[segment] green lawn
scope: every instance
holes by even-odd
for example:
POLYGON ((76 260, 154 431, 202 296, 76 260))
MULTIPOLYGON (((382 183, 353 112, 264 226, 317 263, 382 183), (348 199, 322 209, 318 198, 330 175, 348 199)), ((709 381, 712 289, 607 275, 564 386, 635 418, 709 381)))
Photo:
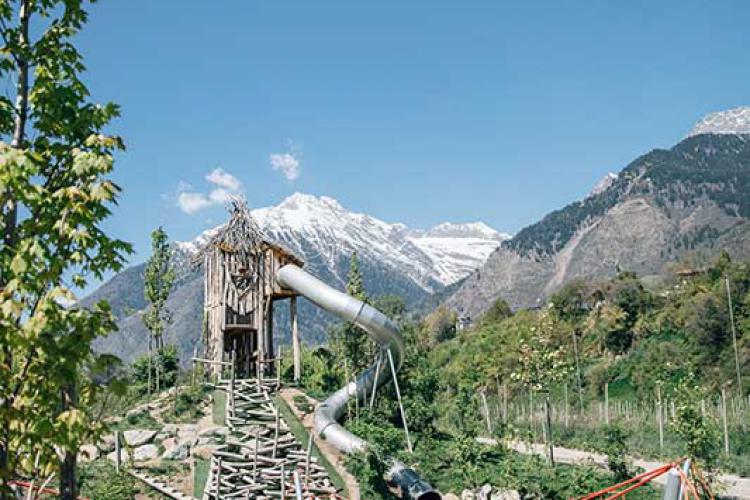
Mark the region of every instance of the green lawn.
MULTIPOLYGON (((306 448, 309 438, 309 434, 307 430, 303 425, 296 417, 291 409, 283 398, 276 396, 274 402, 281 413, 281 415, 287 423, 298 441, 306 448)), ((343 480, 336 470, 321 452, 313 441, 312 451, 312 455, 317 457, 319 463, 325 468, 327 473, 337 490, 341 491, 345 491, 345 484, 343 480)))
POLYGON ((213 409, 212 413, 213 419, 213 423, 217 425, 226 425, 226 393, 223 391, 218 389, 213 391, 213 409))
POLYGON ((193 493, 193 497, 198 498, 202 498, 209 471, 210 461, 198 458, 195 459, 193 482, 194 484, 193 493))

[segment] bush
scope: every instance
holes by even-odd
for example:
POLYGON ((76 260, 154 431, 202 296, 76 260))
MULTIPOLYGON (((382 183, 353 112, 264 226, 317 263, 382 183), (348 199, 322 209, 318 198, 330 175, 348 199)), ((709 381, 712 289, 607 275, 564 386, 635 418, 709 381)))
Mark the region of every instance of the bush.
MULTIPOLYGON (((176 346, 167 344, 161 352, 153 354, 151 364, 151 376, 152 390, 155 386, 157 363, 160 367, 160 389, 163 390, 175 386, 179 370, 179 360, 176 346)), ((136 358, 132 366, 133 387, 137 393, 142 395, 148 393, 149 365, 148 353, 136 358)))
POLYGON ((137 483, 133 478, 124 472, 117 473, 115 469, 111 464, 101 461, 97 461, 82 465, 79 469, 79 483, 81 496, 93 500, 132 500, 138 492, 137 483))

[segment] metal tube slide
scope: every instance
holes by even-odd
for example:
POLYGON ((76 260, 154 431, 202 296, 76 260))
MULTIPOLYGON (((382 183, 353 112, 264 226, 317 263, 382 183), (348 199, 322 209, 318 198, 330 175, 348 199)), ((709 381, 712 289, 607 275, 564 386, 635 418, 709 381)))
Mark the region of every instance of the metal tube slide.
MULTIPOLYGON (((321 308, 345 320, 355 324, 364 330, 384 349, 390 349, 396 370, 400 369, 404 355, 404 342, 397 326, 387 317, 376 309, 351 296, 334 289, 297 266, 289 264, 282 267, 277 273, 276 280, 282 286, 296 291, 321 308)), ((353 382, 347 384, 318 405, 314 414, 315 431, 342 452, 349 454, 365 450, 367 442, 345 429, 338 422, 345 412, 347 403, 350 397, 355 397, 364 402, 367 394, 371 393, 375 386, 380 386, 389 379, 389 371, 385 369, 380 370, 376 378, 376 367, 374 363, 353 382)), ((389 459, 389 469, 387 479, 401 488, 402 492, 410 498, 417 500, 440 500, 441 496, 414 471, 398 460, 389 459)))

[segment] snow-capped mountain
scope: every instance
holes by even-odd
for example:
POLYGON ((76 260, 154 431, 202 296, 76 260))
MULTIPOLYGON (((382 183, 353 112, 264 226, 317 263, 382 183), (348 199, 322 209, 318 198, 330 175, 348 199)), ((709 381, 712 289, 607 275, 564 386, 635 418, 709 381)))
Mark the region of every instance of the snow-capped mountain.
MULTIPOLYGON (((369 215, 348 211, 337 200, 325 196, 317 197, 309 194, 295 193, 277 205, 253 210, 253 216, 268 238, 289 248, 310 264, 314 271, 328 275, 342 284, 346 279, 346 265, 352 253, 356 252, 360 260, 379 267, 388 268, 405 276, 420 288, 429 293, 460 280, 481 265, 508 235, 499 232, 480 222, 462 224, 444 223, 427 230, 413 230, 401 223, 388 223, 369 215)), ((211 237, 217 228, 211 228, 191 241, 178 243, 178 248, 190 253, 194 252, 211 237)))
POLYGON ((733 108, 729 110, 710 113, 694 125, 688 136, 711 133, 716 134, 750 134, 750 106, 733 108))
MULTIPOLYGON (((268 238, 287 247, 305 260, 307 270, 333 286, 343 289, 352 253, 356 251, 367 292, 373 297, 389 294, 401 296, 408 306, 419 306, 435 292, 461 279, 480 266, 508 235, 499 233, 483 223, 455 224, 446 223, 427 230, 413 230, 402 224, 391 224, 368 215, 349 211, 334 199, 296 193, 278 205, 254 210, 253 215, 268 238)), ((95 342, 98 350, 115 354, 129 362, 142 353, 148 337, 140 314, 145 306, 143 295, 143 263, 119 273, 84 300, 84 306, 106 298, 118 319, 119 330, 95 342)), ((177 346, 182 360, 188 360, 201 335, 203 291, 202 270, 180 265, 182 272, 166 305, 173 314, 173 321, 165 331, 165 340, 177 346)), ((303 299, 299 304, 300 332, 307 343, 320 343, 326 340, 326 327, 333 318, 303 299)), ((205 230, 193 240, 176 243, 178 262, 183 262, 209 241, 218 228, 205 230)), ((289 335, 288 316, 283 306, 276 311, 275 328, 278 341, 285 342, 289 335)))

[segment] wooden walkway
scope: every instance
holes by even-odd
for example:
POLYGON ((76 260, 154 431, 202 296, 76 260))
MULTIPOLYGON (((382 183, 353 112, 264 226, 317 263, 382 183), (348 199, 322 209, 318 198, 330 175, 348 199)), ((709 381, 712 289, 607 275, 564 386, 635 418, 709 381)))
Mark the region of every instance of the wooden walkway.
POLYGON ((218 448, 211 457, 209 472, 202 499, 207 500, 254 499, 260 500, 275 499, 316 499, 337 498, 335 489, 325 469, 311 453, 311 441, 305 446, 298 442, 276 407, 271 396, 279 388, 276 380, 264 380, 260 383, 255 379, 224 381, 219 387, 227 392, 227 423, 230 429, 224 445, 218 448), (299 483, 301 496, 296 495, 295 480, 299 483))

